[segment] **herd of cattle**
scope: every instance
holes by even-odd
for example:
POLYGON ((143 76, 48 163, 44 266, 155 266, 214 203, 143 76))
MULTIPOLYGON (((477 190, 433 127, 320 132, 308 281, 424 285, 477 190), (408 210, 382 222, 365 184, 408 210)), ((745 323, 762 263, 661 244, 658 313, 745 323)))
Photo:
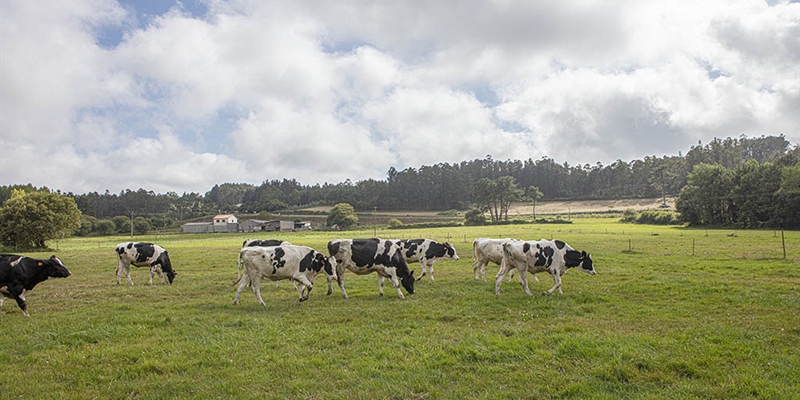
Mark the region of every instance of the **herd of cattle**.
MULTIPOLYGON (((404 298, 401 286, 410 294, 414 293, 414 283, 427 274, 434 281, 433 264, 444 258, 459 260, 455 247, 448 243, 441 243, 428 239, 394 240, 373 238, 369 239, 333 239, 327 244, 328 256, 311 248, 278 240, 245 240, 239 254, 237 288, 233 303, 238 304, 242 291, 249 285, 260 304, 264 305, 260 292, 261 278, 273 281, 288 280, 300 285, 300 302, 307 300, 317 275, 323 273, 327 279, 329 296, 333 291, 333 281, 337 283, 343 297, 348 297, 344 287, 345 269, 357 275, 377 273, 379 292, 382 297, 384 278, 390 280, 400 298, 404 298), (421 273, 416 279, 408 263, 420 263, 421 273)), ((495 278, 495 293, 498 297, 501 284, 507 275, 512 276, 516 270, 525 293, 531 296, 526 272, 530 272, 537 283, 536 272, 547 272, 553 276, 554 286, 541 294, 548 295, 557 290, 561 294, 561 277, 570 267, 595 275, 591 254, 577 251, 561 240, 524 241, 513 239, 498 239, 478 238, 473 241, 473 270, 476 280, 481 279, 485 282, 485 271, 489 262, 499 265, 500 269, 495 278)), ((43 260, 16 255, 2 254, 0 258, 0 306, 5 297, 14 298, 25 316, 29 316, 24 293, 48 278, 68 277, 71 273, 56 256, 43 260)), ((119 285, 123 273, 131 286, 130 266, 149 267, 151 285, 156 274, 161 281, 172 284, 177 273, 173 269, 167 251, 159 245, 140 242, 128 242, 117 245, 115 250, 118 261, 116 276, 119 285)))

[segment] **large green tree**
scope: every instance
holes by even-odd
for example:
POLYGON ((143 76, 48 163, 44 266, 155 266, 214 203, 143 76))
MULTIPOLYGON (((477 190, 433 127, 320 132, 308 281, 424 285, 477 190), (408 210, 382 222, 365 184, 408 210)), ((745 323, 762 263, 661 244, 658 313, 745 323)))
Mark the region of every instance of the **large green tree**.
POLYGON ((4 245, 22 248, 45 248, 47 240, 55 239, 69 236, 80 228, 80 212, 75 202, 72 198, 60 194, 43 191, 28 193, 17 191, 3 205, 0 209, 0 240, 4 245))
POLYGON ((508 220, 508 211, 512 202, 521 200, 524 194, 523 190, 519 189, 514 178, 506 175, 493 180, 489 178, 483 178, 478 181, 476 185, 476 199, 478 204, 485 209, 489 210, 492 217, 492 221, 497 221, 504 217, 508 220))
POLYGON ((346 203, 339 203, 334 206, 329 213, 327 219, 327 225, 329 226, 338 225, 341 229, 346 229, 354 225, 358 222, 358 217, 355 212, 354 207, 346 203))
POLYGON ((732 223, 731 206, 731 195, 734 179, 734 171, 718 164, 700 164, 695 166, 688 178, 688 183, 682 190, 676 202, 676 208, 681 214, 682 220, 692 225, 707 225, 718 226, 732 223))

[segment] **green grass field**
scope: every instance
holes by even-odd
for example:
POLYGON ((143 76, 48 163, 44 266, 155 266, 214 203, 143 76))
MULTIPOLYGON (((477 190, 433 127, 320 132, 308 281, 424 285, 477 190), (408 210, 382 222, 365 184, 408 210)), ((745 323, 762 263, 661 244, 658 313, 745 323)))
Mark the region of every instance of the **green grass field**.
MULTIPOLYGON (((43 282, 27 295, 31 317, 25 318, 12 299, 1 307, 0 398, 46 399, 141 398, 413 399, 655 398, 787 399, 800 397, 800 232, 785 232, 787 259, 783 258, 780 232, 708 230, 618 224, 614 219, 584 219, 567 225, 529 225, 412 230, 285 233, 274 235, 175 235, 135 237, 137 241, 153 241, 168 249, 177 275, 174 285, 147 285, 148 271, 136 267, 131 274, 136 286, 116 285, 114 246, 130 237, 77 238, 59 241, 55 252, 74 274, 69 278, 43 282), (280 238, 324 251, 328 240, 337 237, 377 237, 390 238, 427 237, 456 244, 460 261, 443 260, 436 266, 435 281, 418 281, 415 294, 399 300, 389 283, 383 298, 378 296, 377 277, 346 274, 347 301, 336 291, 327 297, 324 276, 320 276, 308 302, 301 304, 290 282, 261 284, 266 307, 258 305, 251 291, 244 291, 239 306, 232 306, 238 249, 245 238, 280 238), (504 283, 499 298, 495 297, 493 278, 499 267, 490 264, 486 283, 473 280, 471 241, 476 237, 557 238, 593 255, 597 276, 570 270, 563 278, 563 295, 527 297, 516 281, 504 283)), ((552 287, 552 278, 540 273, 541 283, 529 282, 534 294, 552 287)), ((52 253, 29 253, 32 257, 47 258, 52 253)))

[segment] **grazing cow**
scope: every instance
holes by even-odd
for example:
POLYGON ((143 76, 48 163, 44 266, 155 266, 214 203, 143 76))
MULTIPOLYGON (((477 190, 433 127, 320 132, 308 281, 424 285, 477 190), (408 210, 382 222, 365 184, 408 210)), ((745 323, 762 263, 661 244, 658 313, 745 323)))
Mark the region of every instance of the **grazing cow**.
MULTIPOLYGON (((347 299, 347 294, 344 288, 343 281, 345 268, 358 275, 364 275, 374 272, 378 274, 379 292, 383 297, 383 282, 385 277, 390 279, 397 291, 399 298, 405 298, 400 289, 401 284, 410 294, 414 294, 414 280, 413 275, 414 271, 410 271, 402 254, 402 249, 394 241, 374 238, 372 239, 339 239, 331 240, 328 244, 328 250, 331 257, 336 259, 337 265, 337 281, 343 297, 347 299)), ((328 280, 328 295, 332 292, 331 280, 328 280)))
POLYGON ((272 239, 263 240, 255 239, 249 239, 244 241, 242 247, 255 247, 253 246, 262 247, 272 247, 280 245, 288 242, 282 241, 284 240, 272 239))
MULTIPOLYGON (((502 245, 506 242, 513 240, 509 238, 502 239, 476 238, 473 242, 473 269, 475 276, 475 280, 479 280, 478 273, 480 269, 480 277, 486 283, 485 274, 486 267, 490 261, 498 265, 502 265, 503 251, 502 245)), ((514 269, 509 273, 509 282, 514 274, 514 269)), ((534 281, 539 282, 534 274, 534 281)))
POLYGON ((433 271, 433 264, 444 258, 449 258, 453 260, 460 260, 454 247, 450 244, 446 242, 442 244, 429 239, 411 239, 409 240, 394 240, 402 249, 404 257, 407 263, 419 262, 421 266, 422 272, 416 279, 418 281, 427 274, 428 267, 430 270, 430 275, 431 281, 434 281, 433 271))
POLYGON ((327 275, 329 281, 336 279, 336 267, 334 259, 316 251, 310 247, 284 244, 274 247, 245 247, 241 249, 240 253, 244 266, 244 273, 239 282, 233 304, 238 304, 241 293, 249 283, 259 303, 265 305, 260 292, 260 281, 262 277, 276 281, 288 279, 301 283, 300 300, 301 303, 308 299, 316 275, 322 271, 327 275))
POLYGON ((527 295, 531 295, 527 282, 526 272, 534 273, 547 271, 553 276, 554 286, 541 294, 546 295, 552 294, 556 288, 561 295, 561 276, 570 268, 576 268, 591 275, 595 275, 592 259, 586 252, 578 252, 561 240, 540 240, 538 241, 509 241, 503 244, 504 255, 500 271, 496 278, 496 295, 499 296, 500 286, 504 277, 513 267, 519 271, 520 282, 527 295))
POLYGON ((5 297, 13 298, 21 309, 24 316, 29 317, 24 292, 32 290, 37 284, 50 278, 61 278, 70 276, 71 274, 61 261, 53 255, 48 259, 41 260, 18 255, 4 254, 0 254, 0 305, 2 305, 5 297))
MULTIPOLYGON (((291 243, 282 240, 274 239, 261 240, 257 239, 249 239, 244 241, 242 247, 272 247, 277 246, 283 244, 289 244, 291 243)), ((241 255, 240 251, 237 267, 237 283, 241 276, 241 268, 242 264, 241 255)), ((297 289, 296 285, 294 289, 297 289)))
POLYGON ((134 242, 127 242, 116 245, 116 253, 118 257, 118 265, 116 270, 117 284, 120 283, 121 275, 124 273, 131 286, 135 285, 130 277, 130 264, 139 267, 149 267, 150 271, 150 279, 148 284, 152 286, 153 276, 157 273, 163 282, 166 274, 166 282, 172 284, 174 278, 177 273, 172 268, 170 260, 167 251, 160 246, 152 243, 134 242))

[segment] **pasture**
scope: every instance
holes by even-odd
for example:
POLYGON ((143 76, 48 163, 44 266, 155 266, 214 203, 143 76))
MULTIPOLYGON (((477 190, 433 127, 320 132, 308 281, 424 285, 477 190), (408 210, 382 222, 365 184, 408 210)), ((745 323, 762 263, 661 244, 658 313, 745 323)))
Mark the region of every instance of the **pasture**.
MULTIPOLYGON (((130 275, 137 285, 116 284, 114 246, 130 237, 75 238, 59 241, 55 253, 73 273, 69 278, 43 282, 27 295, 31 318, 25 318, 11 299, 0 308, 0 338, 0 395, 4 398, 80 399, 105 398, 443 399, 624 398, 733 398, 796 399, 800 390, 800 232, 785 232, 787 256, 784 260, 780 232, 709 230, 620 224, 609 218, 586 218, 569 225, 525 225, 408 230, 142 236, 133 240, 157 242, 168 250, 177 274, 174 285, 147 285, 148 270, 134 267, 130 275), (258 305, 251 291, 244 291, 239 306, 232 306, 238 249, 245 238, 278 238, 326 252, 327 240, 338 237, 374 237, 390 238, 426 237, 455 244, 461 260, 436 263, 434 283, 426 277, 416 283, 416 293, 401 301, 387 281, 384 298, 378 297, 377 276, 346 274, 345 283, 350 299, 344 300, 336 287, 329 297, 324 277, 319 275, 309 300, 300 305, 290 282, 261 284, 266 307, 258 305), (598 275, 569 271, 563 278, 563 295, 536 296, 553 285, 551 277, 539 273, 541 283, 529 282, 535 296, 527 297, 517 282, 504 282, 496 299, 493 278, 499 267, 489 264, 486 283, 473 280, 471 241, 476 237, 554 238, 591 253, 598 275)), ((40 259, 52 253, 27 253, 40 259)))

